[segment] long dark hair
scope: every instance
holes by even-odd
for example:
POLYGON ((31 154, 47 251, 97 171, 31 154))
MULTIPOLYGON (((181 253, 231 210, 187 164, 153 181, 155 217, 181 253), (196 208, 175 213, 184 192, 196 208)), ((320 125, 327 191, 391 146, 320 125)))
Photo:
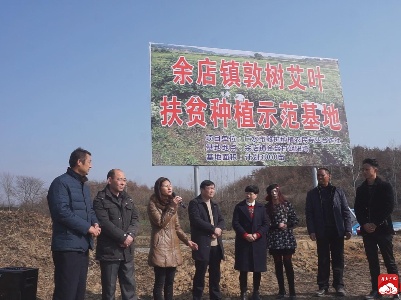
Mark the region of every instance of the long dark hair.
POLYGON ((267 202, 266 207, 267 213, 268 213, 270 217, 272 213, 273 215, 273 199, 271 193, 273 189, 278 188, 278 197, 279 203, 284 203, 287 201, 281 192, 281 191, 278 184, 271 184, 266 188, 266 192, 267 194, 265 199, 267 202))
POLYGON ((160 190, 163 183, 163 182, 168 181, 170 184, 171 182, 168 178, 164 177, 159 177, 156 181, 154 185, 154 193, 159 202, 162 202, 161 196, 161 192, 160 190))

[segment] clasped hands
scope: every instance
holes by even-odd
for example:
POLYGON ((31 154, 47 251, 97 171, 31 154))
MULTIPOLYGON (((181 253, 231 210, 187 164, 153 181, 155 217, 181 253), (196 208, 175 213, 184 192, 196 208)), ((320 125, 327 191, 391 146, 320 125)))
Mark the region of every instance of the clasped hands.
POLYGON ((222 235, 222 230, 219 228, 215 228, 215 230, 213 234, 212 233, 212 238, 216 238, 222 235))
POLYGON ((248 242, 252 242, 256 241, 258 237, 256 233, 252 234, 247 234, 245 237, 245 238, 248 242))
POLYGON ((89 231, 88 229, 88 233, 92 235, 94 237, 96 237, 100 235, 101 231, 101 229, 98 223, 93 224, 95 225, 90 226, 89 231))
POLYGON ((364 230, 368 233, 373 233, 375 230, 377 226, 373 223, 365 223, 363 226, 364 230))
POLYGON ((283 230, 287 229, 287 224, 285 223, 279 223, 278 226, 279 229, 283 230))
POLYGON ((134 239, 131 235, 127 235, 127 237, 123 244, 120 245, 121 247, 126 248, 128 247, 133 243, 134 239))

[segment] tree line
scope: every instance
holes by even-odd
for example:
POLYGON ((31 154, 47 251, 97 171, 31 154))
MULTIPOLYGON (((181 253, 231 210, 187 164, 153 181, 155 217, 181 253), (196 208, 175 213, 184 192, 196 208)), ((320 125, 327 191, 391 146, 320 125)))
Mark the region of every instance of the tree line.
MULTIPOLYGON (((244 176, 229 184, 217 184, 215 199, 219 204, 226 222, 227 229, 231 229, 231 219, 235 204, 245 198, 244 190, 247 185, 253 184, 258 186, 260 190, 258 200, 263 203, 266 195, 265 190, 267 186, 273 183, 277 183, 288 200, 292 202, 300 219, 300 227, 305 225, 304 209, 306 194, 313 186, 313 167, 263 167, 253 171, 249 176, 244 176)), ((377 159, 380 165, 379 175, 392 184, 395 195, 396 208, 394 219, 401 220, 401 209, 400 205, 401 189, 401 147, 388 147, 384 149, 355 146, 352 150, 353 154, 354 166, 350 167, 328 167, 332 174, 332 183, 336 186, 343 188, 346 194, 349 205, 353 207, 356 189, 363 181, 360 171, 362 160, 368 157, 377 159)), ((14 175, 8 172, 2 172, 0 176, 0 208, 4 210, 27 210, 49 215, 46 197, 47 193, 44 181, 39 178, 20 175, 14 175)), ((141 234, 145 235, 149 234, 149 221, 147 217, 147 205, 149 198, 153 191, 153 187, 138 184, 129 180, 127 184, 127 192, 131 195, 135 202, 140 215, 141 227, 141 234)), ((194 192, 188 187, 175 187, 174 191, 178 194, 187 202, 194 198, 194 192)), ((92 198, 96 196, 97 192, 105 187, 107 181, 89 181, 92 198)), ((180 208, 179 212, 181 225, 185 231, 189 232, 188 210, 180 208)), ((209 177, 200 179, 209 179, 217 183, 218 167, 215 167, 209 177)))

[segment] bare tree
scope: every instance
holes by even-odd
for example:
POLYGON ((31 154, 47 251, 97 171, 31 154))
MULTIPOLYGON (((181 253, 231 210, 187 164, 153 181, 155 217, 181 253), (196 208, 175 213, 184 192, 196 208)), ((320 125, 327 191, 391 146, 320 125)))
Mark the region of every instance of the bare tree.
POLYGON ((395 146, 395 141, 391 141, 389 148, 389 162, 391 167, 390 168, 390 181, 392 185, 394 190, 395 200, 396 205, 398 205, 398 180, 399 180, 397 175, 399 174, 401 165, 401 146, 395 146))
POLYGON ((5 172, 1 174, 0 179, 0 183, 3 189, 8 206, 8 207, 10 211, 14 203, 15 195, 15 176, 7 172, 5 172))
POLYGON ((26 206, 30 209, 34 208, 36 204, 40 202, 45 193, 44 185, 44 181, 38 178, 29 176, 17 176, 16 187, 16 195, 22 206, 26 206))

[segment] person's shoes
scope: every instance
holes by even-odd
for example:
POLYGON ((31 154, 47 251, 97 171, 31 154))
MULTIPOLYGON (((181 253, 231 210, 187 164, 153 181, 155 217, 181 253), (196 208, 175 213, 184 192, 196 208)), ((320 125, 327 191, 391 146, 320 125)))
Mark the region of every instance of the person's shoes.
POLYGON ((296 294, 294 293, 290 293, 289 300, 296 300, 297 298, 296 299, 296 294))
POLYGON ((315 296, 320 297, 324 296, 324 295, 328 294, 328 289, 326 288, 322 288, 318 290, 315 294, 315 296))
POLYGON ((248 300, 248 295, 246 290, 245 292, 241 292, 240 299, 243 300, 248 300))
POLYGON ((344 288, 342 287, 337 287, 336 290, 336 296, 342 297, 346 296, 346 292, 344 288))
POLYGON ((279 292, 276 297, 276 299, 284 299, 285 297, 285 292, 279 292))
POLYGON ((369 295, 365 296, 365 298, 363 299, 367 300, 378 299, 382 298, 382 295, 378 294, 378 291, 373 291, 375 290, 371 291, 369 295))
POLYGON ((259 291, 253 291, 253 293, 251 299, 254 300, 261 300, 260 296, 259 291))

